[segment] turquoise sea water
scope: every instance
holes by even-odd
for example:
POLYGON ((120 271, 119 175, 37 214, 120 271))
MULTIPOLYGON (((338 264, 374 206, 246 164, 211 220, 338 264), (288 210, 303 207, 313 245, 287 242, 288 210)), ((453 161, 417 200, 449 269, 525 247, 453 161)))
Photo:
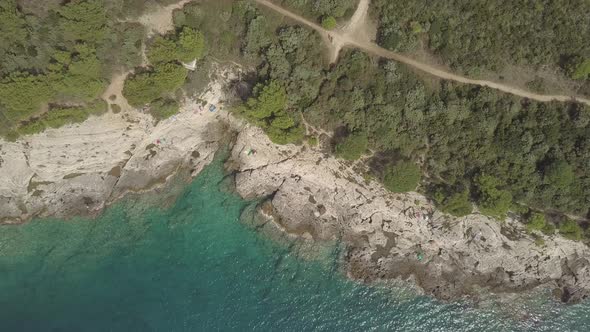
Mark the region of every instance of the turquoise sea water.
POLYGON ((590 305, 562 306, 534 296, 499 303, 489 300, 478 306, 461 302, 449 304, 440 303, 400 287, 367 286, 345 280, 338 266, 336 246, 310 250, 315 253, 313 260, 298 246, 274 240, 239 221, 240 214, 250 203, 219 189, 223 175, 221 162, 217 162, 200 175, 167 209, 147 206, 164 199, 155 195, 151 201, 127 200, 109 208, 98 220, 39 220, 20 226, 2 227, 0 237, 0 331, 350 331, 590 331, 590 305))

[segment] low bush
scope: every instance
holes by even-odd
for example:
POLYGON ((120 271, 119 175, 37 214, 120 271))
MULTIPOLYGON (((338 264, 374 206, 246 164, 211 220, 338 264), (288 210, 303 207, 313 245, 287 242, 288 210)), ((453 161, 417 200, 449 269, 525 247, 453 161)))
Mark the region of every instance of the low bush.
POLYGON ((68 107, 57 106, 50 109, 50 110, 39 117, 30 120, 22 124, 18 128, 18 133, 21 135, 29 135, 39 133, 43 131, 47 128, 59 128, 67 124, 80 123, 85 121, 91 116, 104 114, 108 109, 106 102, 102 100, 98 100, 86 106, 68 107))
POLYGON ((397 193, 409 192, 415 190, 419 183, 421 178, 421 170, 414 162, 404 161, 387 168, 383 179, 383 183, 386 188, 391 191, 397 193))
POLYGON ((155 101, 150 105, 150 114, 158 121, 166 119, 170 117, 175 114, 177 114, 179 110, 179 106, 178 102, 172 99, 159 99, 155 101))
POLYGON ((339 157, 346 160, 356 160, 360 158, 362 154, 367 150, 368 140, 366 134, 359 132, 354 132, 346 137, 340 142, 336 145, 335 150, 335 154, 339 157))
POLYGON ((555 226, 551 223, 547 222, 544 214, 536 212, 532 212, 528 217, 526 227, 529 232, 538 231, 542 232, 549 235, 553 234, 555 230, 555 226))
POLYGON ((559 225, 559 233, 563 236, 571 240, 579 241, 582 239, 583 231, 579 224, 575 221, 570 219, 567 219, 567 220, 559 225))
POLYGON ((332 30, 336 28, 337 24, 337 23, 336 19, 332 16, 325 16, 322 20, 322 27, 327 30, 332 30))
POLYGON ((440 205, 441 210, 446 213, 450 214, 457 217, 462 217, 470 214, 473 210, 473 206, 469 199, 469 194, 467 190, 461 192, 455 193, 448 197, 444 198, 440 205))

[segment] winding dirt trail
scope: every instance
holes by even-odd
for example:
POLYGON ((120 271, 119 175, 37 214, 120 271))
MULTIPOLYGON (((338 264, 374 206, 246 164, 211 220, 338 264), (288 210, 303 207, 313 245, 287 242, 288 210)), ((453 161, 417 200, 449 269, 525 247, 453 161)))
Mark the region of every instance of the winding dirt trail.
POLYGON ((366 30, 369 5, 371 0, 360 0, 357 10, 354 14, 349 22, 340 29, 329 31, 317 24, 305 18, 267 0, 255 0, 257 3, 307 26, 317 31, 325 40, 329 41, 330 55, 330 59, 335 62, 341 49, 346 46, 360 49, 377 56, 400 62, 442 79, 468 84, 488 87, 521 97, 543 102, 558 101, 576 101, 590 106, 590 99, 572 96, 562 95, 549 95, 536 93, 501 83, 490 81, 473 79, 446 71, 429 64, 423 63, 398 53, 383 48, 372 42, 370 37, 366 36, 366 33, 359 33, 359 30, 366 30))

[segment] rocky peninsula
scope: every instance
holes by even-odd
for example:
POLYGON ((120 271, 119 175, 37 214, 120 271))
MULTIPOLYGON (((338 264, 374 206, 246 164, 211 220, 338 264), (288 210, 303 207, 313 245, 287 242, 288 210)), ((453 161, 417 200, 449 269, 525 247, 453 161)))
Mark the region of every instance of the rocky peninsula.
MULTIPOLYGON (((446 300, 477 294, 481 288, 496 292, 518 292, 548 286, 563 302, 575 302, 586 298, 590 291, 590 250, 583 244, 555 236, 544 236, 544 245, 539 246, 518 221, 510 218, 503 222, 475 213, 459 219, 441 213, 423 196, 417 193, 395 194, 388 192, 378 182, 366 180, 346 163, 325 153, 321 147, 273 144, 260 129, 243 123, 225 111, 209 112, 200 102, 188 100, 178 115, 155 124, 149 115, 136 111, 128 111, 91 118, 83 123, 50 130, 12 142, 0 141, 0 220, 5 224, 21 223, 35 217, 69 217, 75 215, 96 215, 105 207, 127 193, 147 191, 163 186, 180 170, 189 170, 194 177, 210 162, 221 147, 232 144, 227 166, 235 181, 235 189, 243 198, 263 200, 260 206, 286 232, 305 241, 339 240, 345 245, 344 266, 349 277, 366 282, 399 278, 412 281, 427 294, 446 300)), ((223 74, 200 98, 216 105, 223 99, 223 88, 233 77, 223 74)))

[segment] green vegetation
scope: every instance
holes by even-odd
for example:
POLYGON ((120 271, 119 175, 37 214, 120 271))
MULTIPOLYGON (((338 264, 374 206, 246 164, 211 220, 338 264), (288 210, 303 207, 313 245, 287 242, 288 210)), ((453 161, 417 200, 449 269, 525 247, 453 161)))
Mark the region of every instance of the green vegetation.
MULTIPOLYGON (((282 144, 304 141, 302 117, 322 130, 345 132, 332 142, 338 157, 355 160, 368 150, 372 152, 369 177, 379 179, 392 191, 401 192, 422 189, 446 212, 460 217, 471 212, 473 201, 482 213, 502 218, 510 211, 527 215, 514 206, 586 217, 590 211, 590 109, 580 104, 524 100, 486 88, 443 81, 424 80, 402 65, 352 50, 343 51, 335 66, 326 64, 319 35, 305 28, 291 25, 278 16, 264 14, 250 1, 195 1, 174 13, 175 33, 145 41, 145 30, 137 23, 122 23, 121 19, 141 13, 148 0, 76 0, 60 2, 31 2, 18 7, 15 0, 4 0, 0 7, 0 135, 11 138, 87 118, 116 68, 131 69, 141 64, 141 46, 146 45, 150 67, 137 69, 126 80, 123 93, 134 107, 148 104, 155 119, 166 119, 179 109, 172 100, 175 92, 185 84, 187 94, 198 92, 194 86, 205 81, 211 61, 235 61, 257 70, 246 74, 236 87, 232 107, 248 120, 262 127, 274 142, 282 144), (198 70, 189 73, 180 63, 198 59, 198 70), (81 105, 68 108, 56 105, 81 105), (421 160, 420 167, 411 161, 421 160)), ((379 19, 379 43, 393 50, 416 51, 421 44, 456 70, 476 74, 486 71, 500 71, 509 66, 560 68, 564 74, 579 80, 580 93, 590 92, 589 69, 590 45, 581 31, 588 31, 587 2, 544 1, 525 4, 496 0, 400 1, 374 0, 373 11, 379 19)), ((332 28, 337 21, 351 15, 357 0, 283 0, 278 2, 332 28)), ((552 223, 535 216, 528 219, 529 229, 551 232, 552 223)), ((573 221, 561 223, 560 232, 572 238, 579 237, 573 221)), ((530 78, 529 88, 539 91, 547 88, 541 77, 530 78)))
POLYGON ((272 81, 265 85, 258 84, 255 89, 254 97, 250 98, 244 106, 238 109, 238 113, 242 114, 248 120, 264 129, 272 142, 279 144, 286 144, 300 142, 304 136, 304 130, 300 123, 296 120, 295 116, 286 111, 287 99, 285 90, 277 81, 272 81))
POLYGON ((529 232, 538 231, 542 232, 548 235, 553 234, 555 230, 555 226, 551 223, 547 222, 545 215, 541 213, 533 212, 528 216, 527 221, 526 227, 529 232))
POLYGON ((327 16, 323 18, 321 23, 323 28, 327 30, 332 30, 336 28, 337 24, 337 23, 336 19, 332 16, 327 16))
POLYGON ((587 16, 590 11, 590 1, 554 1, 544 0, 525 3, 501 0, 464 0, 432 1, 426 0, 404 1, 374 0, 373 12, 379 19, 379 43, 388 48, 399 51, 414 51, 420 46, 419 40, 423 40, 429 51, 441 58, 455 70, 476 74, 481 70, 500 71, 508 65, 523 65, 538 68, 546 65, 562 69, 564 73, 578 79, 588 78, 583 62, 590 57, 590 45, 585 31, 590 31, 590 21, 587 16))
POLYGON ((452 215, 458 217, 462 217, 472 213, 473 208, 472 204, 469 199, 469 193, 466 189, 462 191, 451 194, 445 194, 439 191, 435 196, 435 200, 438 204, 439 208, 444 212, 452 215))
POLYGON ((13 137, 32 131, 24 129, 34 127, 32 119, 42 117, 39 112, 50 104, 89 104, 98 98, 108 83, 112 70, 116 67, 132 66, 139 63, 139 51, 144 34, 143 28, 137 24, 121 23, 113 19, 117 9, 107 0, 76 0, 62 3, 52 2, 33 7, 29 4, 18 6, 16 0, 5 0, 0 5, 0 107, 0 116, 4 124, 0 127, 0 135, 13 137))
POLYGON ((318 19, 322 17, 331 16, 335 18, 350 17, 355 10, 359 0, 280 0, 281 5, 310 18, 314 19, 318 19))
POLYGON ((229 59, 243 61, 240 57, 242 44, 241 43, 247 31, 248 27, 247 22, 252 19, 256 12, 256 8, 250 1, 235 1, 222 0, 218 1, 213 1, 193 2, 186 5, 182 11, 176 11, 174 14, 174 25, 179 29, 191 28, 202 33, 205 45, 210 45, 207 49, 208 54, 218 59, 224 60, 229 59))
POLYGON ((187 75, 187 70, 179 64, 171 62, 157 65, 146 71, 140 72, 128 77, 125 82, 123 93, 129 104, 136 107, 140 107, 175 91, 183 85, 187 75))
POLYGON ((105 113, 108 109, 106 102, 100 100, 86 106, 78 107, 60 107, 60 106, 52 108, 50 110, 39 117, 30 120, 18 127, 18 131, 22 134, 27 135, 39 133, 43 131, 47 128, 58 128, 68 124, 81 123, 93 115, 97 116, 105 113))
POLYGON ((307 137, 307 142, 309 145, 314 147, 318 145, 319 144, 318 139, 317 137, 313 136, 311 137, 307 137))
POLYGON ((166 118, 177 112, 178 107, 173 105, 169 100, 160 100, 164 97, 171 94, 183 86, 189 71, 183 67, 180 62, 189 62, 193 60, 200 60, 204 57, 205 41, 203 34, 197 30, 186 26, 181 28, 179 33, 166 36, 157 36, 148 44, 147 55, 152 67, 146 68, 136 68, 136 73, 126 78, 123 94, 131 105, 137 108, 160 99, 153 108, 152 115, 158 120, 166 118))
POLYGON ((535 245, 539 247, 544 247, 545 245, 545 240, 541 237, 534 236, 535 241, 535 245))
POLYGON ((202 33, 194 29, 187 27, 183 27, 181 31, 178 35, 162 36, 157 36, 151 43, 147 52, 148 59, 152 65, 176 61, 189 62, 195 59, 200 60, 204 56, 205 44, 204 37, 202 33))
POLYGON ((414 191, 420 182, 421 176, 420 168, 414 163, 406 161, 403 161, 393 166, 389 166, 386 170, 383 179, 384 186, 389 190, 396 193, 400 193, 414 191))
POLYGON ((583 231, 581 227, 574 221, 570 219, 567 219, 559 225, 559 233, 565 237, 571 240, 579 241, 582 239, 583 231))
POLYGON ((556 162, 552 162, 545 170, 545 181, 550 185, 558 189, 567 190, 573 183, 575 179, 575 175, 571 166, 567 162, 563 161, 558 161, 556 162))
POLYGON ((178 102, 172 99, 159 99, 150 104, 150 113, 155 120, 159 121, 164 120, 170 117, 175 114, 177 114, 179 110, 179 106, 178 102))
POLYGON ((579 80, 588 79, 590 78, 590 58, 589 58, 579 64, 572 77, 579 80))
POLYGON ((355 132, 342 139, 335 147, 335 152, 336 156, 346 160, 356 160, 360 158, 363 153, 367 150, 368 140, 366 135, 362 132, 355 132))
POLYGON ((481 175, 476 180, 476 184, 478 191, 478 199, 477 201, 480 207, 482 213, 503 219, 510 208, 512 203, 512 196, 510 192, 506 190, 502 190, 498 188, 500 185, 498 179, 487 175, 481 175))
POLYGON ((42 103, 45 102, 55 95, 54 90, 50 84, 49 79, 45 76, 34 76, 27 73, 15 72, 4 78, 0 84, 0 98, 3 114, 12 126, 20 121, 27 118, 39 110, 42 103))
POLYGON ((113 113, 116 114, 120 113, 121 111, 121 107, 119 105, 115 104, 111 104, 110 106, 113 113))

